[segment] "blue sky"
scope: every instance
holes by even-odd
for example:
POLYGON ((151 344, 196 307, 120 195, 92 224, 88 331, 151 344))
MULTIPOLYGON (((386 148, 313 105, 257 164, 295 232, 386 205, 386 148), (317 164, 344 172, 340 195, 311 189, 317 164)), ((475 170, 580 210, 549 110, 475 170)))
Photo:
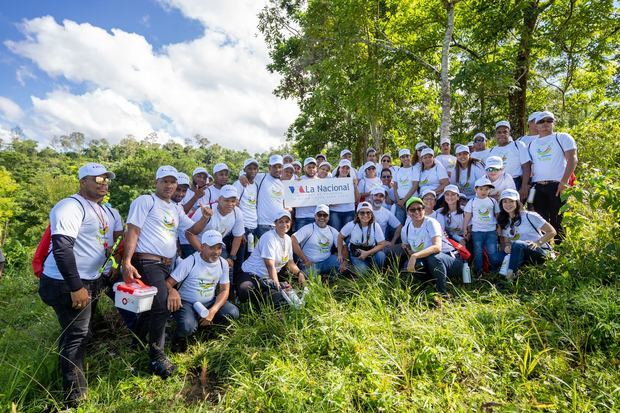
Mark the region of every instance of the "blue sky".
POLYGON ((256 14, 261 6, 261 1, 245 0, 128 0, 62 1, 23 0, 4 3, 0 13, 0 128, 6 130, 18 124, 31 136, 44 144, 55 135, 80 130, 95 138, 103 137, 117 142, 126 134, 143 136, 156 130, 162 139, 180 139, 199 133, 228 147, 233 140, 240 146, 252 150, 262 150, 282 142, 284 131, 296 113, 293 103, 279 101, 270 94, 278 79, 266 72, 267 55, 265 47, 256 29, 256 14), (201 109, 204 101, 213 106, 211 119, 206 119, 201 109), (116 128, 105 127, 108 122, 117 124, 116 128))

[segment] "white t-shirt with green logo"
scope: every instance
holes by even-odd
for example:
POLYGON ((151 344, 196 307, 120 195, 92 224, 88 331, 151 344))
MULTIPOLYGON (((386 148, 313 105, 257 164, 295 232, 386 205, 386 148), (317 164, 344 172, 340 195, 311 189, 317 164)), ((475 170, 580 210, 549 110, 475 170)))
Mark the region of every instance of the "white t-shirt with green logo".
POLYGON ((564 151, 576 150, 576 144, 574 139, 569 135, 565 133, 555 133, 542 138, 539 137, 531 141, 527 148, 530 157, 532 161, 532 182, 549 181, 555 181, 559 182, 563 177, 567 164, 564 151))
POLYGON ((443 232, 439 223, 436 219, 425 216, 423 221, 420 227, 415 227, 412 221, 408 222, 401 232, 403 239, 410 247, 412 252, 419 252, 433 245, 433 238, 438 236, 443 237, 443 232))
POLYGON ((229 284, 229 266, 226 260, 219 258, 214 262, 207 262, 201 257, 199 252, 196 252, 180 262, 170 276, 178 283, 182 283, 179 292, 182 300, 192 303, 199 302, 206 304, 214 300, 215 296, 216 288, 218 284, 229 284))
POLYGON ((337 244, 338 231, 334 228, 328 225, 323 228, 319 227, 315 222, 304 226, 297 231, 293 235, 297 240, 302 250, 307 258, 314 263, 326 260, 331 254, 332 245, 333 246, 337 244))
POLYGON ((419 191, 420 195, 425 189, 434 189, 438 187, 441 179, 448 179, 448 175, 446 170, 441 163, 435 162, 434 166, 428 169, 419 172, 419 191))
POLYGON ((257 187, 257 213, 258 225, 269 225, 273 226, 274 222, 273 218, 276 211, 282 210, 284 207, 283 195, 284 197, 284 186, 279 178, 275 178, 269 174, 262 173, 257 175, 255 180, 257 187))
POLYGON ((255 229, 257 226, 257 186, 255 182, 251 183, 244 187, 238 180, 233 184, 239 193, 239 207, 243 213, 244 219, 244 227, 250 229, 255 229))
POLYGON ((269 259, 274 260, 276 271, 279 272, 293 257, 292 245, 290 237, 285 234, 284 237, 280 237, 275 230, 270 230, 259 238, 258 244, 248 259, 242 265, 242 270, 247 273, 254 274, 260 277, 265 278, 269 277, 266 265, 263 259, 269 259))
POLYGON ((488 197, 484 198, 478 198, 477 196, 466 203, 464 211, 472 214, 471 223, 473 232, 487 232, 496 230, 497 221, 496 216, 499 212, 499 203, 493 198, 488 197))

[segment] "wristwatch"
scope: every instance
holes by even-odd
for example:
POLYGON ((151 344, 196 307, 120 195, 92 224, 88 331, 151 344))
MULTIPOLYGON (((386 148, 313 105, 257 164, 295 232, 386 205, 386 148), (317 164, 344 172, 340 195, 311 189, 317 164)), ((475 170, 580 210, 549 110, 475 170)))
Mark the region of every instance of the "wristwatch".
POLYGON ((230 255, 228 258, 234 261, 238 260, 237 259, 237 255, 230 255))

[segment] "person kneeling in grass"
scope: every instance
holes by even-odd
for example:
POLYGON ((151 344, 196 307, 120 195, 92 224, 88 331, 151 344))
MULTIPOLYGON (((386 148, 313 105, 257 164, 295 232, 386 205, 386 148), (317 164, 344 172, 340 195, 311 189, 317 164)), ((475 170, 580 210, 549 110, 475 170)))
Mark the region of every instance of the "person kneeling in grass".
POLYGON ((382 230, 380 226, 375 220, 373 210, 371 204, 367 202, 361 202, 358 206, 354 220, 346 224, 341 230, 338 236, 338 259, 341 271, 346 270, 347 265, 346 263, 347 257, 350 257, 351 263, 358 274, 365 272, 372 266, 380 270, 385 264, 386 256, 383 250, 385 246, 385 238, 382 230), (345 238, 349 238, 348 246, 345 245, 345 238))
POLYGON ((201 250, 184 259, 174 270, 171 275, 166 281, 168 292, 167 306, 169 311, 173 312, 176 322, 176 328, 173 343, 177 349, 183 350, 186 345, 187 338, 196 332, 199 326, 204 327, 214 324, 226 324, 239 317, 239 311, 236 306, 227 301, 229 296, 230 289, 229 272, 229 263, 220 256, 224 245, 221 234, 215 230, 206 230, 201 237, 201 250), (220 290, 216 296, 216 287, 220 290))
POLYGON ((507 280, 513 280, 518 269, 523 263, 540 264, 545 260, 551 251, 550 241, 555 237, 556 231, 551 224, 542 218, 538 213, 523 210, 523 206, 519 198, 519 191, 507 189, 500 194, 500 212, 498 216, 499 233, 503 248, 506 254, 510 254, 508 269, 506 276, 507 280))
POLYGON ((407 252, 408 260, 406 271, 415 272, 416 263, 422 263, 428 275, 436 279, 436 290, 443 295, 447 294, 446 284, 448 276, 457 277, 462 273, 463 262, 458 253, 446 239, 439 223, 435 218, 425 216, 424 200, 413 196, 406 202, 406 210, 410 219, 401 232, 403 243, 403 249, 407 252))

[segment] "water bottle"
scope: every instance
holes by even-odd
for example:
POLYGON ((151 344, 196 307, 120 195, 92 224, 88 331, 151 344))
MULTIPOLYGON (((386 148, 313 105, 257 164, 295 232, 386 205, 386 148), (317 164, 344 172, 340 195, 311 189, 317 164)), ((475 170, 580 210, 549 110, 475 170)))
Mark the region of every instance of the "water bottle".
POLYGON ((499 271, 499 274, 505 276, 507 275, 508 267, 510 258, 510 254, 507 254, 504 259, 502 263, 501 267, 499 271))
POLYGON ((466 284, 470 284, 471 282, 471 271, 469 266, 467 262, 466 261, 463 265, 462 273, 463 283, 466 284))
POLYGON ((527 203, 532 204, 533 204, 535 196, 536 191, 535 186, 532 186, 529 191, 528 197, 527 199, 527 203))
POLYGON ((209 315, 209 311, 202 303, 198 301, 193 304, 193 307, 196 312, 200 317, 201 318, 205 318, 209 315))
POLYGON ((253 252, 254 248, 254 235, 251 233, 250 232, 247 236, 247 240, 248 244, 247 249, 249 253, 253 252))

